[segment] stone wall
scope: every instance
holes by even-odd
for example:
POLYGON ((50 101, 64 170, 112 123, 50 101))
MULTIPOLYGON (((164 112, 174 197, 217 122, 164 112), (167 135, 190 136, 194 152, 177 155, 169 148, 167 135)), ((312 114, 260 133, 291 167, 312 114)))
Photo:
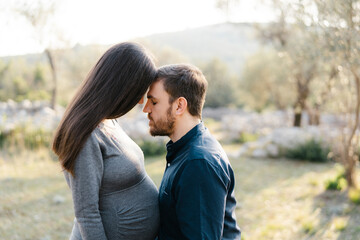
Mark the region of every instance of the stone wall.
MULTIPOLYGON (((204 109, 203 114, 204 118, 213 118, 221 122, 221 129, 223 140, 231 141, 239 137, 241 133, 251 133, 260 136, 257 141, 245 143, 239 150, 234 153, 236 157, 242 155, 253 157, 277 157, 279 154, 279 149, 293 147, 310 139, 316 139, 326 144, 330 144, 336 140, 344 129, 345 123, 339 116, 328 114, 321 115, 321 126, 307 126, 307 116, 305 113, 303 119, 304 127, 300 128, 296 128, 292 127, 293 117, 292 111, 278 111, 268 112, 260 114, 255 112, 248 112, 241 110, 220 108, 222 109, 204 109)), ((32 102, 26 100, 19 103, 10 100, 6 102, 0 102, 0 131, 10 131, 17 126, 30 126, 34 128, 42 128, 46 130, 53 131, 57 126, 64 112, 64 108, 58 106, 56 111, 50 108, 47 102, 36 101, 32 102)), ((150 140, 154 139, 149 133, 149 129, 147 115, 142 112, 141 106, 137 106, 127 114, 117 120, 127 134, 135 140, 150 140)), ((164 141, 167 137, 155 139, 164 141)))
POLYGON ((17 103, 11 100, 6 101, 8 102, 0 102, 0 130, 5 132, 10 131, 17 126, 25 126, 29 125, 35 128, 42 128, 46 130, 52 130, 56 128, 64 112, 63 108, 57 105, 57 112, 50 108, 48 103, 43 101, 36 101, 32 102, 28 100, 25 100, 19 103, 17 103))

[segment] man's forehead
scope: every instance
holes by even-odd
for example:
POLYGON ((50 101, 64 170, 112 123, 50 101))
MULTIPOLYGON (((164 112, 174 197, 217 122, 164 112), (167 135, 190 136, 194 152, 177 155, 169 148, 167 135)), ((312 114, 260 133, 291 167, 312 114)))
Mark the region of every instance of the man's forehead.
POLYGON ((162 81, 157 81, 153 83, 150 86, 150 88, 147 94, 147 97, 150 98, 154 98, 158 95, 164 95, 162 94, 166 93, 165 89, 164 89, 162 81))

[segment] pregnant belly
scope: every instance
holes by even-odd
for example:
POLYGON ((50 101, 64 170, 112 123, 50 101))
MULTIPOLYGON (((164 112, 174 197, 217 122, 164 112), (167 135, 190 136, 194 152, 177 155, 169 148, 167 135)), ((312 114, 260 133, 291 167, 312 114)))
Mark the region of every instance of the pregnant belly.
POLYGON ((106 234, 109 239, 154 239, 157 233, 159 226, 159 224, 158 190, 150 178, 147 176, 139 183, 134 186, 119 192, 116 192, 100 197, 100 211, 106 234))

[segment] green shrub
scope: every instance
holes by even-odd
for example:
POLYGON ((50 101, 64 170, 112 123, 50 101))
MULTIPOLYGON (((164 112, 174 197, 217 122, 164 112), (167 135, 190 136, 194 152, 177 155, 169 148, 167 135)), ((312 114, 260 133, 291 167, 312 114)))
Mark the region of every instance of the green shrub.
POLYGON ((345 230, 347 225, 347 223, 344 219, 340 218, 336 219, 334 219, 334 224, 333 222, 335 230, 341 232, 345 230))
POLYGON ((52 132, 41 128, 34 128, 30 126, 18 126, 11 130, 6 132, 0 129, 0 148, 9 147, 23 148, 30 149, 37 149, 41 147, 49 147, 51 143, 52 139, 52 132))
POLYGON ((360 189, 351 188, 349 191, 348 196, 351 202, 355 203, 356 204, 360 205, 360 189))
POLYGON ((342 167, 341 169, 338 170, 338 172, 337 176, 333 179, 326 180, 325 185, 325 189, 328 190, 336 190, 340 191, 346 188, 347 187, 347 183, 345 175, 345 172, 342 167))
POLYGON ((294 159, 307 160, 313 162, 326 162, 328 159, 328 155, 330 151, 330 149, 326 147, 323 146, 320 141, 317 141, 313 139, 312 139, 302 144, 299 145, 294 148, 285 150, 285 156, 288 158, 294 159))
POLYGON ((242 132, 239 136, 239 137, 232 142, 237 143, 238 143, 242 144, 248 142, 256 141, 258 139, 258 135, 256 134, 249 133, 245 132, 242 132))
POLYGON ((313 222, 307 221, 309 222, 305 222, 302 224, 302 228, 303 230, 306 234, 313 235, 315 232, 315 227, 313 222))
POLYGON ((0 129, 0 148, 3 148, 4 145, 6 140, 6 135, 4 131, 0 129))
POLYGON ((157 140, 152 141, 148 140, 145 140, 138 143, 143 152, 145 157, 162 155, 166 153, 166 147, 164 142, 160 141, 155 141, 157 140))
POLYGON ((336 190, 340 191, 346 188, 347 184, 346 180, 342 178, 340 179, 327 180, 325 183, 325 186, 326 190, 336 190))

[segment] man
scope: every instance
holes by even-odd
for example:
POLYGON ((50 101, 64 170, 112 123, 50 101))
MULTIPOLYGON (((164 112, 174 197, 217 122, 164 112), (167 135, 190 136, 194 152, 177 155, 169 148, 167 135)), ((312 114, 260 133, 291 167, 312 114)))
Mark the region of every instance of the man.
POLYGON ((159 199, 161 224, 159 234, 159 240, 167 239, 240 239, 240 231, 236 223, 235 212, 236 202, 234 192, 235 181, 233 172, 225 152, 201 121, 201 114, 207 86, 207 81, 199 69, 190 65, 170 65, 159 68, 157 79, 151 86, 147 95, 148 99, 143 111, 148 114, 151 136, 169 136, 171 140, 167 144, 166 167, 159 191, 159 199))

